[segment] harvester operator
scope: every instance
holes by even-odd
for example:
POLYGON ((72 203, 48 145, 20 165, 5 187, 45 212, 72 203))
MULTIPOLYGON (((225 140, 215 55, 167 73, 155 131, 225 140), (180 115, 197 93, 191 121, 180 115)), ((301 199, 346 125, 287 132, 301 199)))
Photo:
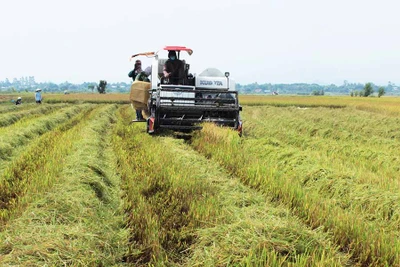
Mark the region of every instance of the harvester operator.
POLYGON ((184 66, 182 61, 178 59, 176 55, 176 51, 172 50, 170 50, 168 54, 168 60, 165 62, 163 72, 165 78, 169 79, 169 83, 174 84, 178 84, 182 83, 184 66))

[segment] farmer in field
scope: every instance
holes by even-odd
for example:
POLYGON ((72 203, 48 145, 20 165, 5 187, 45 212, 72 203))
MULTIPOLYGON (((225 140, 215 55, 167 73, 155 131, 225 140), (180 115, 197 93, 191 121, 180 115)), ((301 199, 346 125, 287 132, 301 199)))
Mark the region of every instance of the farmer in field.
POLYGON ((42 100, 41 89, 37 88, 39 89, 36 89, 35 94, 35 99, 37 104, 41 104, 42 100))
POLYGON ((17 105, 23 104, 22 103, 22 98, 20 97, 18 97, 16 102, 14 103, 17 105))

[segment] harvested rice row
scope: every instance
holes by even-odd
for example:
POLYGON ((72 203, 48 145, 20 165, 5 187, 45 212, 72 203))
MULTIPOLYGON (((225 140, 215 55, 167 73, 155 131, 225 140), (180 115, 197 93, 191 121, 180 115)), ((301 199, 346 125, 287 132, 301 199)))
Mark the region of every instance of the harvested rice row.
POLYGON ((86 109, 90 106, 88 105, 81 105, 68 107, 57 111, 57 112, 48 116, 21 121, 7 127, 0 128, 0 169, 4 163, 2 161, 10 158, 14 153, 14 148, 17 147, 17 151, 21 151, 28 142, 51 130, 75 116, 84 109, 86 109))
POLYGON ((0 251, 7 251, 0 262, 2 265, 45 266, 116 266, 123 264, 122 260, 126 250, 127 239, 126 232, 123 227, 123 217, 119 210, 120 203, 119 178, 110 167, 115 160, 110 145, 110 131, 114 122, 115 105, 107 105, 95 110, 82 120, 77 126, 66 133, 64 137, 70 140, 69 151, 65 155, 61 171, 55 185, 38 199, 29 205, 21 217, 12 221, 12 225, 0 234, 0 240, 7 240, 0 247, 0 251))
POLYGON ((33 107, 35 108, 19 110, 14 112, 10 112, 6 114, 1 113, 0 118, 0 127, 4 127, 12 124, 24 118, 29 118, 36 115, 45 115, 55 111, 61 108, 66 106, 67 104, 63 103, 62 104, 48 105, 37 105, 33 107))
POLYGON ((36 103, 32 103, 20 105, 16 105, 9 102, 1 102, 0 100, 0 114, 5 114, 11 112, 16 112, 24 110, 28 110, 36 108, 38 106, 36 103))
POLYGON ((330 199, 315 190, 309 190, 299 178, 298 174, 287 169, 279 169, 283 162, 291 162, 279 156, 284 154, 281 147, 271 148, 269 153, 263 153, 264 148, 268 147, 260 140, 256 145, 256 142, 249 142, 245 139, 240 140, 236 133, 207 124, 200 133, 193 139, 193 147, 208 157, 218 161, 231 172, 239 177, 247 184, 263 192, 270 194, 272 198, 283 203, 291 208, 292 212, 301 218, 313 228, 321 227, 333 234, 333 238, 342 251, 351 253, 353 260, 364 266, 396 266, 400 264, 400 243, 396 237, 398 233, 393 233, 381 227, 373 221, 368 221, 357 213, 339 206, 334 199, 330 199))
POLYGON ((208 182, 194 176, 193 170, 174 163, 175 159, 178 155, 172 153, 158 142, 158 138, 152 138, 145 133, 142 125, 127 125, 123 122, 130 122, 133 111, 129 108, 123 108, 121 112, 114 136, 114 148, 117 159, 118 172, 122 179, 122 187, 124 191, 124 205, 127 216, 130 235, 130 248, 125 258, 128 263, 135 266, 181 264, 191 251, 187 250, 195 240, 194 230, 206 222, 212 221, 215 214, 220 210, 212 197, 215 193, 208 182))
POLYGON ((86 105, 76 109, 82 111, 54 129, 33 140, 31 144, 27 147, 25 151, 7 165, 0 175, 0 226, 18 212, 18 208, 23 206, 29 202, 29 195, 26 199, 23 197, 29 193, 33 194, 41 192, 50 187, 57 179, 57 175, 62 169, 63 165, 62 163, 65 156, 71 149, 71 138, 66 138, 71 129, 73 130, 89 116, 94 107, 86 105))
MULTIPOLYGON (((125 193, 125 208, 129 217, 131 248, 126 258, 129 263, 137 265, 148 265, 215 266, 276 266, 290 263, 299 266, 314 266, 319 264, 326 266, 343 266, 347 261, 346 256, 338 253, 330 243, 328 236, 319 231, 312 231, 304 227, 297 218, 290 215, 287 209, 269 204, 269 198, 254 190, 246 187, 222 171, 219 166, 196 153, 181 141, 166 137, 148 137, 141 125, 128 126, 121 123, 116 130, 115 147, 118 158, 118 171, 122 176, 125 193)), ((126 110, 122 110, 120 122, 129 120, 129 115, 126 110)))
POLYGON ((69 94, 65 95, 59 94, 52 94, 46 96, 46 103, 72 103, 76 104, 81 103, 85 103, 106 104, 104 103, 113 104, 130 104, 128 96, 124 93, 110 93, 104 94, 82 93, 77 94, 69 94))

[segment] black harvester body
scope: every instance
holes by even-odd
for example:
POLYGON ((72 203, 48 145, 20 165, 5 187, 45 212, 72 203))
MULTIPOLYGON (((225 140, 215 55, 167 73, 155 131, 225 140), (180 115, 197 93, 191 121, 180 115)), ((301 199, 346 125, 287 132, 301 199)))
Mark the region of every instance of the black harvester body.
POLYGON ((170 129, 178 131, 187 131, 201 129, 200 123, 205 122, 212 122, 218 125, 229 127, 239 131, 239 134, 241 134, 242 123, 240 117, 241 106, 238 104, 238 91, 229 91, 225 89, 199 89, 194 86, 180 85, 160 85, 159 88, 151 90, 148 107, 151 115, 148 121, 147 132, 154 133, 162 129, 170 129))

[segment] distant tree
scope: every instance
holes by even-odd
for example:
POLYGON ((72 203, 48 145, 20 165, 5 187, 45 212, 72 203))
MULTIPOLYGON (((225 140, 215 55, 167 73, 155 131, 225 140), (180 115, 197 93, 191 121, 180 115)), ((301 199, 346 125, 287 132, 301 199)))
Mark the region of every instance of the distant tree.
POLYGON ((99 85, 97 87, 98 92, 101 94, 105 94, 106 92, 107 81, 104 80, 100 80, 99 85))
POLYGON ((315 90, 311 92, 311 95, 320 96, 325 94, 324 90, 323 89, 321 90, 315 90))
POLYGON ((385 93, 385 89, 382 85, 380 88, 379 86, 378 93, 378 97, 379 97, 383 96, 386 92, 385 93))
POLYGON ((49 82, 50 83, 46 83, 43 87, 47 87, 45 88, 51 91, 55 91, 59 90, 59 86, 57 84, 49 82))
POLYGON ((354 91, 351 91, 350 94, 351 97, 355 96, 354 95, 354 91))
POLYGON ((369 82, 370 83, 366 83, 364 87, 364 97, 368 97, 368 96, 372 95, 373 92, 373 88, 371 83, 369 82))
POLYGON ((78 85, 74 84, 70 84, 68 88, 68 90, 74 91, 78 90, 78 85))

